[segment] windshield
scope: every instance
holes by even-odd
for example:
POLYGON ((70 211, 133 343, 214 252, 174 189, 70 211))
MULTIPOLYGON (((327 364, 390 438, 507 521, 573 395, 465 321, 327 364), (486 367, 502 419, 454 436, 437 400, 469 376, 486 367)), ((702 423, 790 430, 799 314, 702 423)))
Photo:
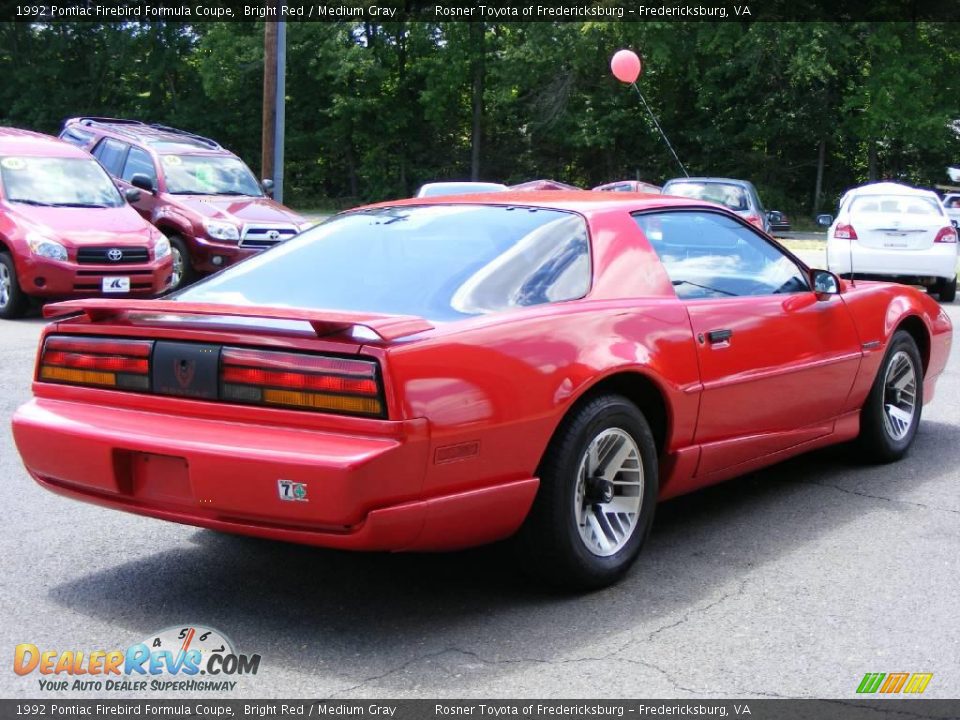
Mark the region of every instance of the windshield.
POLYGON ((583 297, 590 287, 590 269, 587 230, 583 218, 570 212, 532 208, 473 205, 438 205, 378 208, 344 214, 177 294, 176 299, 184 301, 408 314, 439 321, 583 297))
POLYGON ((252 173, 242 161, 235 157, 211 155, 162 155, 161 160, 168 193, 176 194, 222 195, 262 196, 262 189, 252 173))
POLYGON ((26 157, 8 156, 0 159, 0 177, 7 201, 45 206, 84 207, 118 207, 124 205, 124 200, 108 175, 95 159, 39 156, 26 157))
POLYGON ((857 197, 852 202, 850 211, 862 214, 873 213, 918 215, 919 216, 938 216, 942 214, 938 202, 933 199, 919 196, 885 196, 873 195, 857 197))
POLYGON ((713 182, 685 182, 669 183, 663 189, 663 193, 683 197, 717 203, 735 211, 745 211, 749 209, 746 192, 742 187, 737 185, 713 182))

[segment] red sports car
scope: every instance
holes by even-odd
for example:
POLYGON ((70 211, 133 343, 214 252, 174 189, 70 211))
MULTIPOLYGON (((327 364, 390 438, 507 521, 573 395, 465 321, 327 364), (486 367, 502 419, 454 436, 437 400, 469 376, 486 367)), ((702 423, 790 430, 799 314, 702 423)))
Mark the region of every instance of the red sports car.
POLYGON ((405 200, 353 210, 165 300, 74 300, 46 308, 58 320, 44 330, 31 401, 18 410, 12 424, 18 448, 33 478, 54 492, 121 510, 226 531, 329 547, 363 550, 453 550, 514 536, 535 569, 559 582, 587 588, 612 582, 633 563, 650 529, 656 503, 824 445, 857 439, 868 461, 893 461, 906 454, 948 355, 952 325, 935 301, 915 289, 892 284, 842 281, 827 271, 810 269, 762 232, 723 208, 684 198, 577 192, 516 193, 405 200))

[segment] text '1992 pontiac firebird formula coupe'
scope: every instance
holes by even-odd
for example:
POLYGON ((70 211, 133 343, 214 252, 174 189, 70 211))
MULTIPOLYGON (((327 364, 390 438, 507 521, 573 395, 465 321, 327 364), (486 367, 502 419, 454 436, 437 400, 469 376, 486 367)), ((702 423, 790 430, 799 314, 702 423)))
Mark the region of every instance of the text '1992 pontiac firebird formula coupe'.
POLYGON ((302 235, 163 300, 72 300, 45 308, 54 321, 43 333, 31 399, 16 412, 12 429, 26 467, 40 485, 67 496, 117 509, 218 530, 348 550, 449 551, 512 537, 531 567, 556 583, 583 588, 607 585, 628 570, 648 535, 656 503, 828 444, 855 440, 867 461, 895 461, 907 452, 949 353, 952 325, 935 301, 914 288, 882 283, 847 282, 826 271, 810 269, 765 234, 722 207, 686 198, 608 193, 498 193, 400 201, 347 211, 302 235))

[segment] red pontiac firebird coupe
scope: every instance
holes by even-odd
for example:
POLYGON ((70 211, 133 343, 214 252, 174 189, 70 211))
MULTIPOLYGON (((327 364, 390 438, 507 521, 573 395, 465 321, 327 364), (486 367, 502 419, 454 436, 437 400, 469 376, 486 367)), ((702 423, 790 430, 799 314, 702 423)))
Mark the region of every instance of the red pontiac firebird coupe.
POLYGON ((22 459, 38 483, 63 495, 134 513, 221 530, 334 548, 401 551, 450 550, 514 537, 535 568, 559 583, 591 588, 614 581, 635 561, 650 528, 657 502, 828 444, 856 440, 868 461, 893 461, 906 454, 949 352, 952 325, 935 301, 911 287, 841 280, 827 271, 810 269, 769 237, 721 207, 679 197, 550 191, 416 199, 355 209, 164 300, 75 300, 47 307, 46 315, 60 318, 43 332, 31 401, 17 411, 12 426, 22 459))

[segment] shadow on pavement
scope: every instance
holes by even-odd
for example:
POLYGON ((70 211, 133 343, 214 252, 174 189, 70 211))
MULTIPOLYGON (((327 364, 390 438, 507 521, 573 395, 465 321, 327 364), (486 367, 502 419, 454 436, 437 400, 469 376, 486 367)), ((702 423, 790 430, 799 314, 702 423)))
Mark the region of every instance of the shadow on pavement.
MULTIPOLYGON (((485 666, 490 673, 509 673, 512 663, 570 656, 586 644, 601 640, 642 642, 661 625, 740 587, 751 569, 778 560, 875 507, 874 502, 908 513, 911 503, 898 499, 950 474, 960 463, 960 430, 949 424, 923 423, 911 456, 897 465, 863 466, 853 460, 848 445, 820 451, 661 505, 648 546, 626 579, 612 588, 581 596, 552 593, 528 578, 513 564, 508 544, 450 554, 426 555, 353 554, 199 531, 192 536, 192 544, 156 553, 53 587, 49 593, 60 606, 113 623, 139 637, 169 625, 193 622, 211 625, 229 634, 242 651, 262 653, 265 663, 341 679, 346 690, 355 689, 349 680, 370 675, 382 684, 404 687, 396 669, 450 652, 485 666), (537 647, 538 658, 516 654, 537 647), (613 615, 626 619, 620 624, 604 621, 613 615)), ((134 538, 114 537, 113 542, 130 544, 131 555, 144 552, 134 538)))

